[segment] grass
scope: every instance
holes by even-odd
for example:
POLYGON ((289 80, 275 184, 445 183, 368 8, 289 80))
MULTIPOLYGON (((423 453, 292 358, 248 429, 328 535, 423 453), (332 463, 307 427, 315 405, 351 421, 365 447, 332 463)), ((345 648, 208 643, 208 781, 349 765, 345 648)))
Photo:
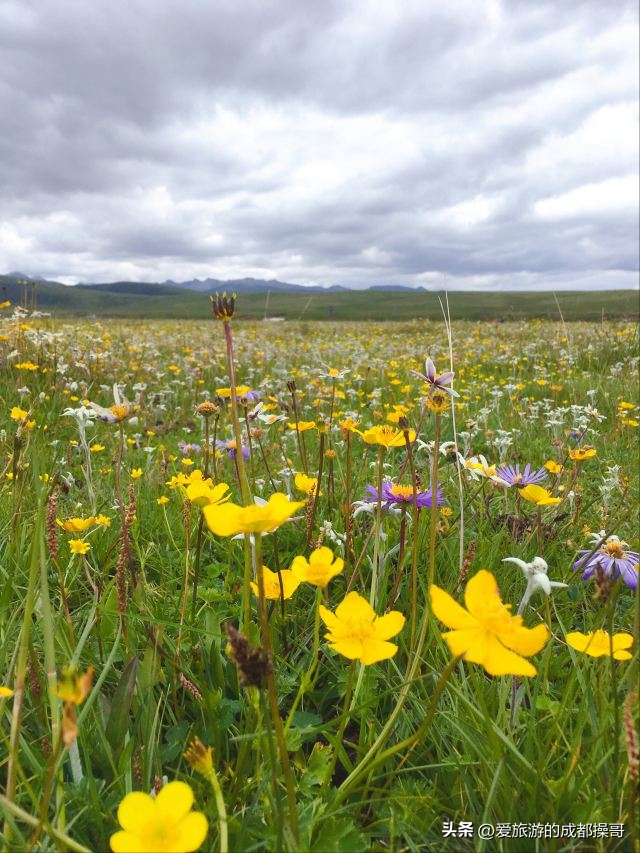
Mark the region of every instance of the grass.
MULTIPOLYGON (((2 463, 0 469, 0 655, 4 684, 16 694, 1 700, 3 850, 108 850, 119 802, 132 790, 150 791, 166 778, 187 781, 210 826, 203 850, 221 850, 220 804, 208 780, 190 768, 183 755, 195 735, 210 747, 228 819, 229 850, 410 851, 632 850, 636 798, 624 720, 637 721, 638 597, 621 582, 583 581, 571 564, 601 528, 637 547, 638 330, 630 323, 510 322, 497 326, 455 320, 452 330, 458 400, 442 414, 438 478, 447 504, 435 516, 435 582, 463 603, 465 585, 481 569, 491 570, 514 613, 525 589, 524 575, 502 558, 545 556, 551 579, 569 584, 548 598, 539 592, 523 616, 527 627, 548 623, 551 639, 531 659, 537 674, 514 682, 510 676, 490 677, 480 665, 453 660, 442 634, 448 629, 428 610, 431 511, 421 509, 416 525, 395 515, 348 512, 378 475, 379 449, 337 426, 347 414, 367 426, 383 424, 399 405, 419 437, 412 451, 419 484, 429 484, 436 415, 423 408, 426 388, 412 373, 429 352, 443 371, 449 360, 446 330, 440 322, 344 323, 334 335, 322 323, 233 323, 237 382, 255 388, 271 414, 285 413, 283 423, 251 422, 253 455, 246 464, 250 492, 268 498, 274 487, 303 500, 290 471, 322 469, 321 496, 261 541, 265 566, 286 568, 321 540, 347 562, 327 588, 327 605, 334 611, 349 587, 369 600, 376 539, 379 562, 376 609, 412 614, 411 562, 417 549, 417 630, 427 628, 420 648, 408 623, 394 639, 396 655, 363 668, 328 648, 321 629, 317 671, 285 735, 299 828, 296 842, 276 721, 265 690, 243 688, 228 652, 224 624, 247 625, 250 643, 264 645, 255 595, 245 603, 245 543, 203 531, 197 592, 194 583, 201 511, 171 479, 205 467, 202 450, 178 447, 180 442, 203 447, 205 432, 195 406, 229 384, 222 323, 6 318, 0 322, 2 463), (550 459, 564 463, 563 472, 545 483, 563 502, 542 510, 543 538, 540 550, 535 508, 509 490, 459 469, 450 445, 456 435, 463 455, 540 466, 550 459), (501 838, 479 839, 479 824, 620 824, 626 825, 624 838, 501 838), (634 635, 631 661, 589 657, 567 646, 566 633, 601 629, 634 635), (136 406, 119 426, 95 421, 86 428, 90 474, 76 418, 62 414, 87 400, 110 406, 115 382, 136 406), (93 666, 93 683, 85 699, 71 707, 59 683, 70 664, 81 674, 93 666), (54 520, 103 514, 110 521, 77 535, 65 533, 54 520), (292 380, 299 421, 330 422, 328 433, 293 431, 292 380), (444 836, 443 824, 472 821, 473 837, 444 836), (588 462, 571 462, 567 451, 581 443, 598 451, 588 462), (70 553, 72 538, 90 543, 87 555, 70 553), (352 371, 338 380, 323 375, 328 367, 352 371), (352 530, 352 548, 344 547, 347 523, 352 530), (344 703, 351 671, 354 698, 344 703), (389 599, 399 571, 398 598, 389 599)), ((303 583, 286 603, 267 603, 278 708, 283 727, 313 656, 316 588, 303 583)), ((222 450, 214 472, 240 503, 236 466, 222 450)), ((403 446, 383 452, 384 476, 397 480, 406 455, 403 446)), ((231 412, 224 405, 215 426, 217 439, 233 438, 231 412)), ((240 405, 240 427, 246 444, 246 414, 240 405)))
MULTIPOLYGON (((445 293, 429 292, 356 291, 325 293, 307 293, 303 291, 299 293, 258 293, 242 294, 238 318, 245 320, 260 320, 267 316, 299 321, 407 321, 417 318, 439 320, 441 316, 440 300, 445 293)), ((125 282, 107 285, 70 287, 53 283, 37 283, 35 294, 37 306, 60 317, 89 315, 149 319, 200 319, 209 313, 208 295, 165 285, 125 282)), ((449 299, 453 319, 500 321, 524 319, 533 317, 560 320, 560 311, 565 320, 600 321, 613 318, 634 318, 640 313, 638 291, 621 291, 550 292, 487 293, 477 292, 450 292, 449 299)), ((15 278, 0 275, 0 287, 5 288, 5 297, 18 305, 26 297, 31 302, 33 295, 31 285, 24 289, 15 278)))

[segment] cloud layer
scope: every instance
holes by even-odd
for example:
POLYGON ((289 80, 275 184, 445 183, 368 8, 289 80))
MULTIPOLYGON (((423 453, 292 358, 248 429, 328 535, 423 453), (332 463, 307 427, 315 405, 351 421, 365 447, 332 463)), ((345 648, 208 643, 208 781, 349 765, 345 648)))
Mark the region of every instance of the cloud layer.
POLYGON ((638 286, 638 15, 636 2, 453 0, 445 5, 431 0, 322 0, 242 0, 236 3, 177 0, 85 3, 78 0, 0 1, 0 115, 0 271, 17 270, 64 280, 272 277, 303 283, 363 285, 389 283, 433 287, 510 289, 638 286))

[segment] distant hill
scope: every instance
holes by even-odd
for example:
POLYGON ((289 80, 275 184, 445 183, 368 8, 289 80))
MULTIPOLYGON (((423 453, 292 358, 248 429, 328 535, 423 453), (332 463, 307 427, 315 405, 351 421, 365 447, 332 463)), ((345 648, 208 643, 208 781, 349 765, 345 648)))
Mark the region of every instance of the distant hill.
MULTIPOLYGON (((207 290, 197 290, 173 283, 117 282, 68 286, 56 282, 32 279, 18 273, 0 277, 0 301, 7 299, 18 306, 26 298, 30 308, 35 297, 36 308, 61 316, 88 316, 181 319, 203 319, 212 317, 208 293, 217 290, 235 291, 239 294, 238 319, 263 319, 267 316, 296 320, 394 320, 403 321, 422 318, 441 319, 439 293, 420 289, 377 287, 364 291, 356 291, 338 287, 328 289, 303 287, 282 282, 261 282, 251 279, 210 284, 216 280, 207 279, 207 290), (19 279, 29 280, 29 286, 20 285, 19 279)), ((599 323, 604 318, 637 318, 639 313, 639 293, 626 290, 553 293, 549 292, 450 292, 449 297, 452 318, 493 321, 539 317, 559 320, 557 299, 565 320, 588 320, 599 323)))

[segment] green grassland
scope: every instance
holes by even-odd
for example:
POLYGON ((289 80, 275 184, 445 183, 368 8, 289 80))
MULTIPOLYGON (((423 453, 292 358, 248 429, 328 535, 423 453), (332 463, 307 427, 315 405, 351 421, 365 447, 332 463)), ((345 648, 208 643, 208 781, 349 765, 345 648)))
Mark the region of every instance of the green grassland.
MULTIPOLYGON (((308 292, 297 293, 245 293, 240 296, 238 312, 239 319, 257 319, 279 317, 289 320, 375 320, 441 319, 440 303, 445 292, 370 291, 308 292)), ((39 309, 60 316, 88 316, 158 319, 197 319, 209 315, 208 295, 168 285, 128 282, 72 287, 50 282, 38 282, 35 288, 36 304, 39 309)), ((638 291, 609 291, 559 292, 514 292, 492 293, 453 291, 448 295, 452 318, 475 320, 517 320, 532 317, 559 319, 561 313, 565 320, 598 320, 637 317, 640 309, 638 291)), ((34 288, 21 286, 14 277, 0 276, 3 297, 18 305, 26 295, 31 303, 34 288)))

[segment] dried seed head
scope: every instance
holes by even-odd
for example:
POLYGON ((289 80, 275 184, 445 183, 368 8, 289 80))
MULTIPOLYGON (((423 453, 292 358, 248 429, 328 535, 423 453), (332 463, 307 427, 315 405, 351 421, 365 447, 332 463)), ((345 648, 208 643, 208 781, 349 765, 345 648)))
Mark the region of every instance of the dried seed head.
POLYGON ((194 683, 184 675, 184 673, 180 672, 179 679, 183 687, 198 701, 202 701, 202 694, 194 683))
POLYGON ((637 784, 640 776, 640 754, 637 735, 632 712, 632 707, 638 699, 638 693, 630 693, 626 699, 624 707, 624 713, 625 735, 627 748, 629 771, 629 775, 637 784))
POLYGON ((239 682, 242 687, 262 687, 267 676, 273 672, 269 655, 262 649, 251 646, 245 636, 229 623, 227 621, 225 628, 229 642, 228 649, 229 656, 236 666, 239 672, 239 682))
POLYGON ((221 295, 218 293, 210 297, 212 306, 212 310, 215 317, 225 322, 229 322, 236 314, 236 305, 237 293, 229 295, 224 291, 221 295))
POLYGON ((196 413, 207 418, 220 413, 220 407, 214 403, 210 401, 204 401, 196 407, 196 413))
POLYGON ((204 745, 200 738, 195 737, 187 750, 184 754, 184 758, 192 769, 206 777, 212 772, 213 768, 212 748, 204 745))
POLYGON ((55 561, 58 553, 58 527, 56 522, 57 512, 57 493, 53 492, 49 497, 47 504, 46 519, 46 539, 49 552, 51 559, 55 561))

